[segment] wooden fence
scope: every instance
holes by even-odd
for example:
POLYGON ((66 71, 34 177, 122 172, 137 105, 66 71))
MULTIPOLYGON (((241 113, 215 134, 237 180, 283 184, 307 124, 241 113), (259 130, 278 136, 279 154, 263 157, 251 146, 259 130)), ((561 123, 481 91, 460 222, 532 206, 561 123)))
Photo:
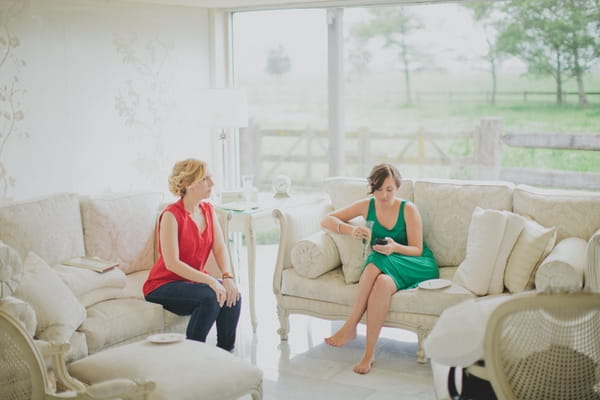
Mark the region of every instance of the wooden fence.
MULTIPOLYGON (((497 179, 542 186, 600 190, 600 172, 561 171, 542 168, 502 168, 502 153, 504 147, 600 151, 600 134, 570 134, 503 132, 501 119, 484 117, 473 131, 452 133, 430 132, 421 129, 416 132, 393 133, 374 132, 365 128, 345 134, 345 175, 364 176, 375 163, 389 162, 399 166, 407 176, 416 177, 434 176, 442 178, 477 179, 497 179)), ((268 189, 272 177, 280 173, 291 176, 295 187, 315 187, 328 173, 328 132, 310 128, 298 130, 284 129, 262 129, 257 126, 252 126, 240 135, 242 173, 253 173, 260 188, 268 189)))

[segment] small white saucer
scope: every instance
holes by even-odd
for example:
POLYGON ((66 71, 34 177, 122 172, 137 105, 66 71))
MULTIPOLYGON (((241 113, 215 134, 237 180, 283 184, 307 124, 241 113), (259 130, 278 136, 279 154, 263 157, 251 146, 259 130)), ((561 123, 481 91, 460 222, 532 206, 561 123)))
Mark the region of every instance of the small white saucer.
POLYGON ((147 337, 146 339, 150 342, 158 344, 171 343, 181 341, 185 339, 185 335, 181 333, 161 333, 159 334, 154 334, 147 337))
POLYGON ((452 285, 452 281, 445 279, 431 279, 419 283, 418 287, 424 289, 431 290, 435 290, 445 288, 452 285))

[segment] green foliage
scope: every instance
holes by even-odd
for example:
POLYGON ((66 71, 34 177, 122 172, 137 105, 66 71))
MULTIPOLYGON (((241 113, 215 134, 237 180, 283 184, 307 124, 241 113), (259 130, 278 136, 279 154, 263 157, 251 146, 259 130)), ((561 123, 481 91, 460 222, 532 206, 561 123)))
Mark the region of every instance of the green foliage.
POLYGON ((504 5, 503 26, 497 41, 498 49, 502 52, 518 57, 527 63, 529 73, 540 76, 553 75, 556 84, 557 102, 561 103, 562 84, 566 77, 577 77, 580 94, 580 104, 585 106, 588 102, 585 98, 582 77, 597 62, 600 55, 600 34, 599 25, 600 7, 597 0, 514 0, 504 5))
POLYGON ((383 47, 394 51, 397 55, 400 62, 399 69, 404 72, 405 94, 405 104, 411 104, 411 73, 429 66, 430 57, 416 46, 411 45, 410 34, 424 28, 422 22, 405 7, 369 8, 372 18, 368 21, 355 24, 350 29, 351 35, 358 44, 358 49, 362 50, 362 59, 367 60, 371 57, 364 51, 364 43, 377 38, 383 40, 383 47))

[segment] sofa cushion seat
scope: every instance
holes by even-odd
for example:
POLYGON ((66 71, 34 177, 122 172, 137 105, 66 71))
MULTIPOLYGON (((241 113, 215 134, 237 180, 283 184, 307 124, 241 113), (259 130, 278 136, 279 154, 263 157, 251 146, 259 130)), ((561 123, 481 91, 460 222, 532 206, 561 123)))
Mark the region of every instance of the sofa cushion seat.
POLYGON ((163 331, 164 326, 163 309, 161 305, 137 299, 125 298, 103 301, 87 308, 87 318, 81 325, 78 330, 85 334, 90 355, 109 346, 148 335, 150 333, 163 331))
MULTIPOLYGON (((352 306, 356 296, 358 284, 346 285, 341 267, 322 275, 317 279, 311 279, 300 276, 292 269, 283 270, 282 287, 282 294, 315 300, 352 306)), ((446 288, 437 290, 411 289, 398 291, 392 298, 390 312, 403 312, 436 315, 440 315, 443 310, 450 306, 475 297, 471 292, 455 283, 446 288)), ((444 271, 444 275, 448 276, 451 272, 444 271)), ((441 268, 442 271, 448 268, 441 268)))

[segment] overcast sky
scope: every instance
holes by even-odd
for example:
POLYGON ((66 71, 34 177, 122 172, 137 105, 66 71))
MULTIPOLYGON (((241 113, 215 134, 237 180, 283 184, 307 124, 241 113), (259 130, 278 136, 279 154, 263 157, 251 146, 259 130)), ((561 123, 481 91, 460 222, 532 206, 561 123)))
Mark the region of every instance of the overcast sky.
MULTIPOLYGON (((325 68, 327 56, 327 40, 326 11, 322 9, 303 9, 299 10, 267 11, 239 13, 234 16, 234 33, 235 37, 234 48, 237 63, 243 64, 246 73, 256 73, 264 71, 269 49, 282 45, 292 61, 294 72, 320 72, 325 68)), ((486 47, 482 29, 472 19, 469 12, 464 7, 454 4, 430 4, 410 7, 411 12, 419 16, 425 26, 424 30, 415 33, 411 40, 413 44, 430 54, 435 55, 436 63, 442 65, 447 69, 465 68, 455 61, 458 53, 471 57, 484 54, 486 47)), ((369 16, 366 8, 347 8, 344 13, 344 25, 347 38, 349 28, 353 23, 366 20, 369 16)), ((398 61, 395 54, 376 50, 378 56, 373 58, 371 68, 381 67, 390 68, 398 61)))

